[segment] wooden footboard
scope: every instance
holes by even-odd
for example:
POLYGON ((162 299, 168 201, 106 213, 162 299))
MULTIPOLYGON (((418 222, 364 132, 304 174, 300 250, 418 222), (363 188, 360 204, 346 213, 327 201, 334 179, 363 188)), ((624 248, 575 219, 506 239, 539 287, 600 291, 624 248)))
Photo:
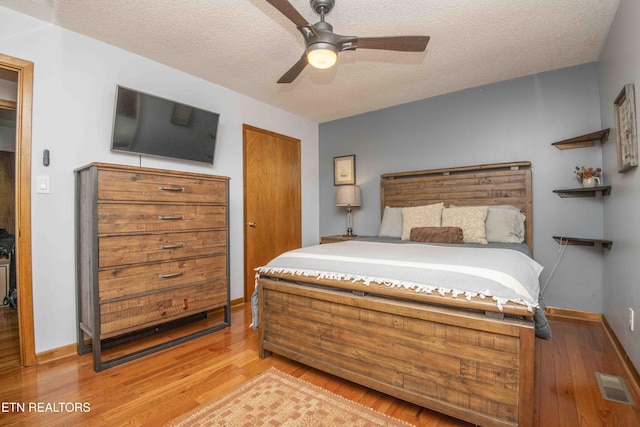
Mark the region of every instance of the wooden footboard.
POLYGON ((534 326, 532 321, 516 319, 494 320, 477 312, 368 295, 355 295, 350 292, 311 286, 261 277, 259 281, 259 303, 260 357, 264 358, 273 352, 362 385, 433 410, 482 426, 533 426, 534 396, 534 326))

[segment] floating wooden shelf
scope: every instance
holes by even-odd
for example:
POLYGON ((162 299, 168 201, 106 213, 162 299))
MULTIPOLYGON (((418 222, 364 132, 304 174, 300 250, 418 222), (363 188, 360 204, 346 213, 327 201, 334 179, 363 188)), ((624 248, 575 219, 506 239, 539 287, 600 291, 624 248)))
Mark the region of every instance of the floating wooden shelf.
POLYGON ((591 147, 595 145, 595 141, 600 141, 602 145, 607 141, 609 136, 610 128, 608 128, 599 131, 553 143, 552 145, 561 150, 579 148, 587 147, 591 147))
POLYGON ((562 198, 581 197, 594 197, 600 192, 604 196, 610 194, 611 190, 611 186, 598 186, 596 187, 583 187, 571 189, 563 189, 553 190, 553 192, 557 194, 562 198))
POLYGON ((583 238, 560 236, 553 236, 553 239, 561 245, 565 244, 572 245, 586 246, 595 247, 599 246, 610 250, 612 248, 613 242, 609 240, 583 238))
MULTIPOLYGON (((561 141, 551 144, 561 150, 588 147, 593 147, 596 141, 600 141, 602 145, 608 140, 610 129, 609 128, 561 141)), ((562 198, 585 197, 594 197, 599 193, 603 196, 611 194, 611 186, 599 186, 595 187, 583 187, 577 188, 552 190, 562 198)), ((553 239, 561 245, 574 245, 605 248, 610 250, 612 246, 613 242, 608 240, 559 236, 553 236, 553 239)))

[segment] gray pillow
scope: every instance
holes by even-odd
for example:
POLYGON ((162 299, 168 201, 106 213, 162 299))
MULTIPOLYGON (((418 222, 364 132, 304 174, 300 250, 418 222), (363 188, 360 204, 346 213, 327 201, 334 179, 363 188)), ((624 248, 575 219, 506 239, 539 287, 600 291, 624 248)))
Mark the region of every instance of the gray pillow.
POLYGON ((524 227, 525 215, 516 207, 508 205, 499 205, 497 206, 489 206, 489 209, 485 224, 487 241, 492 242, 499 242, 522 243, 524 240, 524 227))
POLYGON ((401 238, 402 234, 403 223, 402 214, 402 208, 397 208, 386 206, 384 211, 382 220, 379 231, 379 237, 388 237, 401 238))

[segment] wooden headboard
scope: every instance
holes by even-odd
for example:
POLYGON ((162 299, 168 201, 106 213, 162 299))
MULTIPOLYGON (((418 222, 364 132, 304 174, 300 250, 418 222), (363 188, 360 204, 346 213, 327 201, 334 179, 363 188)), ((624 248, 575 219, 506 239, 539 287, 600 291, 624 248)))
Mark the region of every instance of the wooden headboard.
POLYGON ((531 163, 527 162, 504 163, 393 173, 381 174, 381 213, 386 206, 398 207, 421 206, 441 202, 458 206, 495 205, 507 204, 519 207, 526 217, 525 226, 525 242, 533 249, 531 163))

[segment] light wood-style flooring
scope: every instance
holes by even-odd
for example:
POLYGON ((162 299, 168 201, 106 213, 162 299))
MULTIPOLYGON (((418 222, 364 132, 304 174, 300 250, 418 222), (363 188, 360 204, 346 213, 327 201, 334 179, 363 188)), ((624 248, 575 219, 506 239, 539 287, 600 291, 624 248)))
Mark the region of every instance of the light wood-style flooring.
MULTIPOLYGON (((468 426, 468 424, 367 389, 277 356, 261 360, 257 356, 257 332, 250 328, 250 308, 245 304, 233 308, 232 327, 140 359, 96 373, 92 369, 92 355, 72 356, 33 367, 0 370, 0 425, 85 425, 98 426, 139 425, 160 426, 202 404, 238 386, 248 379, 273 366, 284 372, 320 386, 361 404, 418 426, 468 426), (74 405, 80 406, 78 411, 66 411, 74 405), (25 412, 19 412, 19 404, 25 405, 25 412)), ((640 426, 640 407, 605 400, 601 397, 594 373, 600 372, 624 377, 636 403, 640 404, 640 395, 631 380, 600 323, 566 319, 550 321, 555 335, 551 341, 536 340, 536 394, 530 397, 536 400, 535 426, 640 426)))
POLYGON ((0 307, 0 371, 10 368, 20 366, 20 361, 19 337, 18 330, 18 318, 17 311, 7 306, 0 307))

